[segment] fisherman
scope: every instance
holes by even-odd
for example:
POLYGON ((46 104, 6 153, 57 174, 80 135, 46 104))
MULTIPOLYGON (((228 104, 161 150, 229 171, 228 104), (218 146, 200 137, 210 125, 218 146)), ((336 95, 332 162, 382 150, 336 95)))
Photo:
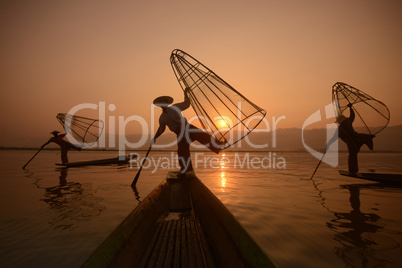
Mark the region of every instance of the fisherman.
POLYGON ((163 96, 156 98, 153 102, 154 105, 162 108, 162 113, 159 119, 159 127, 152 141, 152 145, 156 140, 165 130, 166 126, 177 135, 178 150, 177 150, 179 163, 181 170, 180 172, 181 176, 185 176, 189 172, 193 172, 193 168, 190 155, 190 144, 194 141, 198 141, 212 151, 218 154, 223 149, 226 142, 220 141, 213 136, 196 127, 191 124, 189 124, 181 112, 187 109, 190 105, 190 101, 188 95, 189 87, 184 92, 184 102, 174 104, 170 106, 169 105, 173 103, 173 98, 169 96, 163 96))
POLYGON ((71 143, 65 140, 65 138, 66 134, 59 134, 60 132, 55 130, 49 134, 53 134, 53 137, 49 139, 47 143, 46 143, 41 147, 43 147, 52 142, 53 142, 59 145, 61 149, 61 158, 62 164, 64 164, 68 163, 68 159, 67 154, 68 150, 73 149, 80 151, 81 151, 82 148, 71 143))
POLYGON ((348 167, 350 175, 355 175, 358 171, 358 160, 357 156, 363 144, 366 144, 370 150, 373 150, 373 139, 375 135, 357 133, 354 129, 352 124, 353 124, 355 117, 355 113, 352 108, 352 104, 349 103, 348 106, 350 110, 350 114, 349 119, 343 115, 339 115, 336 121, 339 125, 338 129, 339 133, 339 138, 346 143, 348 150, 349 154, 348 159, 348 167))

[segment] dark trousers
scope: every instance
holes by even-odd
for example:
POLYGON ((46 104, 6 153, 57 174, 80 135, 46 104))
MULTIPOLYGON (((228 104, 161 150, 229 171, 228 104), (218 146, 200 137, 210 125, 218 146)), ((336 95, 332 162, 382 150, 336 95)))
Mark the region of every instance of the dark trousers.
POLYGON ((194 126, 189 124, 186 130, 182 136, 178 135, 178 149, 177 151, 178 155, 178 159, 181 170, 181 174, 193 170, 190 153, 190 144, 195 141, 199 142, 208 148, 212 151, 218 154, 222 148, 217 147, 218 143, 215 137, 194 126))
POLYGON ((62 164, 64 164, 68 163, 68 155, 67 157, 68 152, 70 149, 74 149, 80 151, 81 151, 81 148, 74 145, 70 143, 65 143, 61 145, 60 144, 61 150, 61 158, 62 164))
POLYGON ((358 172, 358 154, 360 150, 360 147, 356 146, 353 145, 353 146, 348 145, 348 149, 349 153, 348 158, 348 169, 350 173, 354 174, 358 172))
POLYGON ((348 149, 349 153, 348 160, 348 168, 349 172, 354 174, 358 172, 359 168, 358 167, 358 154, 360 150, 360 148, 365 144, 370 148, 368 149, 373 150, 373 144, 372 140, 374 136, 373 135, 365 134, 357 134, 355 139, 353 141, 349 141, 347 144, 348 149))
POLYGON ((61 158, 62 164, 64 164, 68 163, 68 158, 67 154, 69 149, 67 146, 61 146, 61 158))

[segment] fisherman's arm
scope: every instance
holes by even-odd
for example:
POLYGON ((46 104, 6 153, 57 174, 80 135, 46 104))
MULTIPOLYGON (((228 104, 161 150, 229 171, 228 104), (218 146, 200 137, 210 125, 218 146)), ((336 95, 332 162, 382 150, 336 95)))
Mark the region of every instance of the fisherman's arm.
POLYGON ((55 138, 54 137, 50 138, 44 145, 42 145, 41 149, 42 148, 52 142, 55 142, 55 138))
POLYGON ((188 92, 190 89, 191 88, 186 88, 184 92, 184 101, 180 103, 178 103, 174 105, 173 106, 177 108, 181 111, 183 111, 190 107, 190 100, 188 96, 188 92))
POLYGON ((166 125, 160 122, 160 125, 154 137, 151 142, 151 144, 154 144, 155 143, 157 138, 162 135, 166 128, 166 125))
POLYGON ((328 149, 332 144, 333 143, 339 138, 339 128, 337 128, 334 133, 334 134, 331 139, 329 139, 326 146, 325 151, 329 150, 328 149))
POLYGON ((63 138, 62 139, 66 136, 66 133, 62 134, 60 134, 55 137, 50 138, 47 142, 47 143, 44 144, 44 146, 52 142, 57 143, 57 139, 59 138, 63 138))
POLYGON ((353 107, 352 109, 352 104, 350 103, 346 106, 348 106, 350 110, 350 114, 349 118, 351 122, 353 122, 355 118, 355 113, 353 107))

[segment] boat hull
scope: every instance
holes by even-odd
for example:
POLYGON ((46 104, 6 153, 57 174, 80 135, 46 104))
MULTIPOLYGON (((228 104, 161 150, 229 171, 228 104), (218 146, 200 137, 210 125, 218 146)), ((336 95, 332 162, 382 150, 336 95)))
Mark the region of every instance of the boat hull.
POLYGON ((369 173, 361 173, 351 174, 347 171, 343 170, 339 170, 339 174, 345 176, 351 177, 368 180, 377 182, 393 184, 402 184, 402 174, 382 173, 373 173, 375 172, 369 173))
POLYGON ((136 208, 129 215, 107 239, 90 257, 82 267, 143 267, 163 264, 164 267, 275 267, 267 255, 250 236, 227 209, 198 178, 194 177, 182 179, 178 179, 176 172, 169 172, 167 179, 163 182, 136 208))
POLYGON ((79 167, 83 166, 100 165, 120 164, 125 164, 129 162, 131 160, 136 158, 136 155, 132 156, 131 155, 131 159, 129 156, 125 156, 122 160, 118 157, 103 159, 93 160, 87 161, 71 162, 63 164, 56 163, 57 166, 66 167, 79 167))

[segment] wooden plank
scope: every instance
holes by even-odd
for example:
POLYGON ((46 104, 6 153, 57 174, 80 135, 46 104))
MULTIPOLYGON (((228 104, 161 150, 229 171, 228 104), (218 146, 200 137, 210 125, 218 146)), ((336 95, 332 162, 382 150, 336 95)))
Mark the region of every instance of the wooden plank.
POLYGON ((175 243, 176 228, 177 224, 177 220, 171 220, 171 229, 169 233, 169 239, 166 252, 165 265, 165 267, 171 267, 172 265, 172 261, 175 243))
POLYGON ((170 219, 169 221, 165 221, 165 224, 167 224, 167 227, 164 233, 162 233, 159 239, 163 241, 162 242, 160 250, 158 255, 157 260, 155 267, 155 268, 159 268, 164 266, 166 255, 168 245, 168 241, 170 236, 170 232, 172 227, 172 222, 170 219))
POLYGON ((163 221, 162 224, 161 232, 159 234, 155 245, 152 251, 151 257, 149 259, 147 265, 147 267, 155 267, 157 263, 158 259, 158 256, 162 246, 162 239, 160 239, 161 235, 162 235, 166 232, 167 226, 168 225, 166 221, 163 221))
POLYGON ((181 260, 180 256, 181 242, 181 222, 182 221, 178 220, 176 222, 176 226, 175 243, 175 247, 173 265, 174 268, 179 268, 180 266, 181 260))
POLYGON ((186 240, 188 252, 188 263, 189 267, 195 267, 195 253, 194 244, 192 240, 192 233, 191 228, 190 219, 186 218, 185 220, 186 224, 186 234, 187 242, 186 240))
POLYGON ((186 230, 186 223, 184 219, 182 220, 181 221, 181 259, 181 267, 185 268, 188 267, 187 247, 186 230))
POLYGON ((147 249, 140 263, 139 267, 146 267, 146 265, 156 243, 158 237, 161 231, 162 227, 162 222, 160 222, 157 226, 155 233, 148 245, 147 249))
POLYGON ((216 267, 215 264, 214 258, 210 250, 210 248, 201 225, 197 218, 195 222, 195 223, 197 226, 198 233, 200 242, 202 242, 200 244, 202 247, 203 256, 205 265, 205 267, 209 267, 212 268, 216 267))
POLYGON ((198 238, 198 234, 195 223, 194 218, 191 218, 190 222, 192 243, 194 246, 194 251, 195 263, 196 267, 204 267, 203 254, 202 250, 202 246, 198 238))

